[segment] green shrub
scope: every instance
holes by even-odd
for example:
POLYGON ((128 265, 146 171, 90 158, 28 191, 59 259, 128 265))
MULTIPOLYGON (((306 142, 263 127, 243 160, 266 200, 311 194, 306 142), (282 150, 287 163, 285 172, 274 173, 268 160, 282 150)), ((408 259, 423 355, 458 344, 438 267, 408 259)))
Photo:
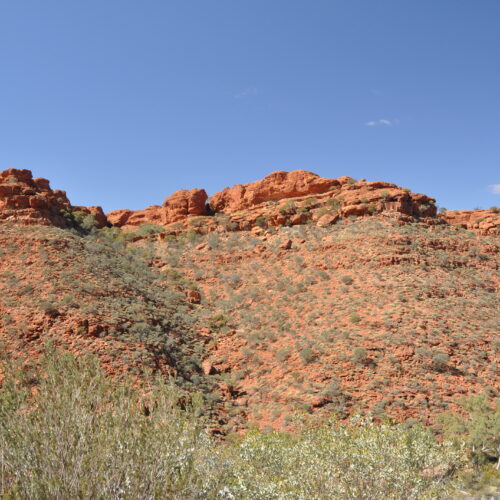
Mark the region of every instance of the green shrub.
MULTIPOLYGON (((139 387, 127 382, 118 383, 105 377, 95 359, 79 358, 49 350, 41 364, 41 370, 33 372, 3 365, 5 376, 0 392, 0 497, 8 498, 97 498, 240 499, 244 500, 259 499, 430 499, 447 497, 455 486, 452 480, 454 469, 460 465, 460 451, 446 443, 438 443, 430 431, 417 426, 393 425, 373 425, 369 421, 353 420, 349 426, 330 423, 293 434, 249 432, 246 436, 227 443, 215 442, 204 431, 199 398, 180 393, 174 385, 157 380, 139 387), (32 391, 32 384, 37 383, 37 391, 32 391)), ((308 411, 310 405, 301 404, 308 411)))
POLYGON ((307 347, 303 349, 302 349, 299 354, 302 360, 305 364, 307 364, 313 361, 314 357, 314 353, 312 349, 308 347, 307 347))
POLYGON ((75 358, 68 354, 49 352, 42 362, 37 393, 31 397, 28 379, 23 371, 11 369, 0 391, 0 462, 2 473, 0 497, 12 498, 214 498, 220 474, 216 470, 215 454, 207 461, 210 440, 203 430, 199 416, 199 402, 190 403, 184 398, 186 410, 182 410, 178 404, 180 393, 172 384, 155 383, 141 393, 130 384, 118 384, 105 377, 95 360, 75 358))
POLYGON ((280 349, 276 354, 275 356, 276 358, 279 362, 283 362, 287 360, 290 354, 288 350, 286 349, 280 349))
POLYGON ((361 321, 361 317, 356 313, 351 313, 349 317, 350 322, 356 324, 360 322, 361 321))
POLYGON ((359 347, 354 349, 353 353, 352 358, 355 363, 363 363, 366 361, 367 357, 367 353, 365 349, 359 347))
POLYGON ((433 356, 432 361, 432 367, 438 371, 443 371, 446 369, 448 361, 449 361, 449 355, 445 353, 437 353, 433 356))
POLYGON ((144 236, 161 233, 165 231, 164 227, 156 224, 150 223, 142 223, 138 228, 136 232, 136 234, 141 235, 139 236, 144 236))
POLYGON ((452 486, 449 476, 459 461, 459 453, 447 444, 437 444, 431 432, 417 426, 408 429, 401 425, 383 425, 377 426, 361 421, 357 426, 325 425, 294 435, 274 432, 267 434, 249 433, 239 445, 236 465, 232 472, 233 482, 229 489, 235 498, 276 499, 409 499, 413 498, 424 499, 444 498, 452 486))
POLYGON ((264 216, 258 216, 255 221, 256 225, 262 228, 266 228, 267 226, 267 218, 264 216))
POLYGON ((338 210, 342 207, 341 206, 342 203, 340 199, 331 198, 326 201, 326 205, 327 205, 329 209, 334 210, 338 210))
POLYGON ((498 398, 492 405, 487 393, 462 398, 459 403, 464 415, 448 412, 438 416, 437 425, 443 432, 445 438, 468 446, 470 456, 474 464, 479 465, 483 464, 490 460, 494 460, 496 470, 500 470, 500 402, 498 398))

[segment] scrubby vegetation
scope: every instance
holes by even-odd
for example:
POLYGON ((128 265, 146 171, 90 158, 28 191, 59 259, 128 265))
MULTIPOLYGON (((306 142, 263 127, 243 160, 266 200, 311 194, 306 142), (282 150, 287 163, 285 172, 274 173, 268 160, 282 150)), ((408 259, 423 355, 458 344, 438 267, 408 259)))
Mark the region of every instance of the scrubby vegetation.
POLYGON ((377 420, 414 418, 430 424, 436 415, 448 410, 458 412, 460 397, 487 391, 490 399, 498 395, 498 371, 495 355, 495 335, 499 331, 498 256, 500 249, 497 237, 481 237, 462 229, 413 223, 404 224, 385 218, 343 219, 332 227, 321 228, 311 225, 268 230, 265 239, 254 237, 247 232, 200 235, 192 242, 179 238, 155 243, 155 251, 165 273, 169 268, 194 281, 202 293, 202 303, 194 311, 211 330, 208 352, 217 372, 213 377, 230 386, 238 401, 226 410, 233 413, 227 430, 253 423, 274 428, 292 427, 291 415, 298 413, 323 418, 333 413, 341 417, 356 413, 373 416, 377 420), (223 327, 213 327, 211 319, 219 316, 227 318, 223 327), (338 387, 338 396, 332 397, 326 389, 334 381, 338 387), (291 249, 283 250, 281 245, 288 240, 292 241, 291 249))
POLYGON ((0 228, 0 333, 1 351, 13 358, 0 369, 0 494, 7 498, 203 498, 233 499, 456 498, 460 489, 486 490, 499 483, 499 413, 493 402, 498 395, 498 372, 494 355, 498 320, 498 240, 455 229, 379 218, 343 220, 330 227, 305 226, 281 228, 258 227, 260 233, 203 233, 204 217, 194 218, 189 231, 168 234, 148 223, 130 235, 116 228, 96 229, 88 216, 72 215, 72 229, 4 224, 0 228), (58 346, 44 355, 47 340, 58 346), (58 350, 79 353, 77 359, 58 350))
POLYGON ((5 376, 0 392, 0 493, 6 498, 115 498, 330 499, 361 499, 443 498, 457 486, 457 473, 462 466, 462 452, 451 444, 437 442, 431 432, 419 426, 389 425, 373 425, 366 421, 352 422, 350 426, 328 423, 293 435, 275 432, 264 434, 254 431, 231 442, 217 442, 206 433, 198 399, 179 392, 175 385, 158 379, 140 390, 125 381, 117 384, 104 375, 95 359, 73 357, 50 348, 36 371, 29 372, 7 363, 3 368, 5 376))
POLYGON ((2 267, 0 271, 0 308, 13 312, 0 318, 0 338, 18 355, 34 353, 26 350, 27 341, 29 348, 49 338, 84 352, 95 344, 95 352, 108 353, 108 364, 116 364, 115 369, 138 373, 144 369, 160 370, 168 365, 176 370, 187 382, 193 374, 199 373, 204 346, 196 341, 195 324, 178 281, 166 273, 162 274, 151 263, 152 254, 148 248, 137 248, 127 244, 127 239, 119 229, 92 230, 84 236, 76 230, 70 231, 52 227, 36 226, 32 227, 4 224, 0 228, 0 246, 2 254, 2 267))

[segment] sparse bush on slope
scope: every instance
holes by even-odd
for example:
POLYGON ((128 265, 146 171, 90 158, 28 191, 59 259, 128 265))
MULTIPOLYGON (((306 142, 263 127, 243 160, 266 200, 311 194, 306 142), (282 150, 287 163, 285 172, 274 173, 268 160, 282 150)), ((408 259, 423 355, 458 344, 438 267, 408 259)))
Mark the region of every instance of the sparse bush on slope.
POLYGON ((121 233, 109 228, 94 232, 84 237, 74 232, 53 227, 34 226, 30 227, 3 224, 0 228, 0 243, 3 253, 0 275, 0 307, 11 313, 9 323, 0 320, 0 336, 9 351, 30 356, 23 343, 29 338, 31 347, 49 338, 58 343, 63 342, 74 349, 78 341, 85 352, 93 342, 102 353, 104 346, 108 347, 110 356, 118 363, 136 371, 145 366, 155 369, 162 363, 172 366, 186 379, 200 371, 199 365, 203 346, 196 342, 195 325, 184 295, 175 283, 149 264, 148 248, 136 248, 125 245, 121 233))

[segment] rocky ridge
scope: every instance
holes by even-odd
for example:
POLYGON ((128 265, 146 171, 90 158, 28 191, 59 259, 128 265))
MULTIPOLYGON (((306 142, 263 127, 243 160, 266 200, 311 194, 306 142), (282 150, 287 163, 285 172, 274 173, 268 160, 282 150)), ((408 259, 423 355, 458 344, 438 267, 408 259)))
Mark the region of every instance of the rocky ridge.
POLYGON ((332 223, 339 217, 362 216, 383 212, 396 212, 411 217, 434 217, 436 213, 435 200, 423 194, 414 194, 391 183, 358 181, 346 176, 335 179, 323 178, 313 173, 301 170, 289 171, 275 171, 261 180, 248 184, 229 187, 215 194, 205 203, 205 190, 178 191, 164 202, 163 207, 153 206, 141 211, 118 210, 108 214, 108 219, 111 223, 128 231, 134 231, 135 226, 145 223, 159 224, 170 230, 182 230, 203 225, 207 231, 217 231, 221 228, 229 230, 249 230, 256 226, 262 227, 299 225, 312 221, 316 222, 323 217, 321 224, 328 220, 332 223), (174 206, 170 208, 171 200, 175 200, 174 206), (323 215, 331 215, 330 219, 323 215))
POLYGON ((114 210, 105 215, 101 207, 72 206, 64 191, 52 190, 48 180, 41 178, 34 178, 29 170, 8 169, 0 173, 0 220, 14 220, 27 224, 47 224, 63 227, 71 227, 75 213, 94 216, 97 227, 116 226, 127 232, 135 232, 143 224, 158 226, 158 231, 173 234, 189 230, 208 232, 239 231, 313 223, 323 227, 336 223, 340 218, 371 216, 377 214, 387 214, 410 220, 423 220, 432 225, 439 223, 458 226, 483 235, 500 234, 500 210, 448 211, 437 215, 436 200, 423 194, 415 193, 391 183, 378 181, 370 182, 363 179, 358 181, 346 176, 333 179, 321 177, 313 173, 302 170, 273 172, 263 179, 247 184, 228 187, 208 198, 205 189, 180 190, 165 199, 161 206, 155 205, 136 211, 126 209, 114 210))

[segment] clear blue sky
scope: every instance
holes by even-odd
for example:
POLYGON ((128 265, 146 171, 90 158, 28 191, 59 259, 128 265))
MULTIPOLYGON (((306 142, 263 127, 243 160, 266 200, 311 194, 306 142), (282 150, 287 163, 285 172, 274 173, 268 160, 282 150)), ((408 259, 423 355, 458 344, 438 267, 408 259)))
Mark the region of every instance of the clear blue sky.
POLYGON ((439 205, 452 209, 500 205, 500 0, 80 0, 0 0, 0 168, 30 168, 35 175, 50 178, 52 187, 66 190, 73 204, 102 205, 105 209, 138 208, 161 203, 165 197, 180 188, 204 187, 211 194, 228 185, 256 180, 275 170, 307 169, 328 177, 343 176, 390 181, 436 197, 439 205))

